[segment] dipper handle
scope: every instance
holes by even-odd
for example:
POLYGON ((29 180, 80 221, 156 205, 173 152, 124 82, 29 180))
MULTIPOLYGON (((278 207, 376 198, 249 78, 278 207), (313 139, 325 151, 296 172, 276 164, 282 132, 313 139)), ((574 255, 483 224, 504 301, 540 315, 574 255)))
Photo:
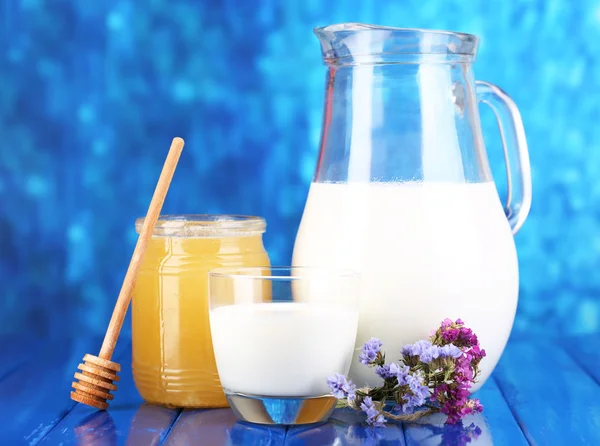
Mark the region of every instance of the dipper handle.
POLYGON ((131 300, 131 296, 142 261, 148 244, 159 216, 168 190, 184 145, 184 140, 176 136, 172 142, 150 204, 122 285, 100 352, 99 357, 103 359, 111 360, 115 346, 121 330, 123 322, 131 300))

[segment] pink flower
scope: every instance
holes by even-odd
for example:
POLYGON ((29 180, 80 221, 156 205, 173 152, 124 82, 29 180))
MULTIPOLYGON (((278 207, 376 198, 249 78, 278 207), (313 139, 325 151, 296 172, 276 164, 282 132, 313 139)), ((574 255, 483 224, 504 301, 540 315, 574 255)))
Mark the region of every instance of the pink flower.
POLYGON ((445 319, 431 339, 434 345, 446 346, 452 344, 460 348, 462 355, 455 357, 454 370, 449 381, 439 385, 433 389, 432 399, 438 402, 441 412, 447 415, 447 424, 455 424, 466 415, 483 410, 479 400, 469 400, 469 391, 478 372, 478 364, 485 355, 485 351, 480 348, 478 339, 471 329, 464 326, 464 322, 460 318, 453 322, 449 319, 445 319))
POLYGON ((441 326, 442 329, 447 328, 454 324, 454 322, 449 318, 447 318, 442 321, 441 326))
POLYGON ((442 338, 448 343, 454 343, 459 337, 460 332, 458 329, 454 328, 449 328, 444 331, 442 331, 442 338))

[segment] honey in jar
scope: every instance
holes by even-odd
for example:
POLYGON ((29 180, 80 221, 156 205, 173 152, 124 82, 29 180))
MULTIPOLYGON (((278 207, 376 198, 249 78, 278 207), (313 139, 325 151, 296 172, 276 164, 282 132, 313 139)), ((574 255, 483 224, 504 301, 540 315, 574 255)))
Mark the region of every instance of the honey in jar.
MULTIPOLYGON (((261 239, 266 227, 264 219, 256 217, 221 215, 181 215, 177 216, 162 216, 157 223, 147 249, 133 293, 132 310, 132 368, 136 387, 144 400, 151 403, 177 407, 226 407, 227 403, 217 374, 209 325, 208 306, 208 271, 213 268, 236 266, 269 266, 269 259, 261 239)), ((136 229, 140 231, 143 219, 136 221, 136 229)))

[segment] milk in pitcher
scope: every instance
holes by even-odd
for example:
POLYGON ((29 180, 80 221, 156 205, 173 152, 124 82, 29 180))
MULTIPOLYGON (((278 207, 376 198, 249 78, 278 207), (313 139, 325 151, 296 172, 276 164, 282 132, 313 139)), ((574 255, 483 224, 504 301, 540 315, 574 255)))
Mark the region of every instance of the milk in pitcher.
POLYGON ((427 338, 444 318, 461 318, 478 336, 487 354, 481 364, 480 382, 485 381, 495 366, 506 344, 514 319, 518 295, 518 269, 516 251, 510 226, 503 211, 494 183, 410 182, 386 183, 371 182, 314 183, 311 187, 294 248, 293 265, 352 269, 361 273, 361 302, 358 335, 350 376, 357 385, 377 385, 380 381, 374 371, 358 362, 358 350, 371 336, 382 339, 388 362, 398 359, 403 345, 427 338))

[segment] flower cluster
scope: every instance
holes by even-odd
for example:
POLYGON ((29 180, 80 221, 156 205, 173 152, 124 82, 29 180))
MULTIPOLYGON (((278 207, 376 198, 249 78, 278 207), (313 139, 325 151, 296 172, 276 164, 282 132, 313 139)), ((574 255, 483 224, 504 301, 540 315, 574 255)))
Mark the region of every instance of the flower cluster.
POLYGON ((445 319, 438 330, 432 335, 432 342, 445 346, 453 345, 459 347, 462 352, 461 356, 457 357, 453 375, 451 382, 441 382, 434 388, 433 397, 441 407, 441 412, 448 416, 448 423, 456 423, 464 416, 473 413, 482 411, 482 406, 477 399, 469 400, 469 391, 479 372, 478 364, 485 355, 485 350, 480 349, 478 338, 469 328, 465 327, 462 320, 458 319, 454 322, 449 319, 445 319))
POLYGON ((364 344, 361 350, 359 357, 359 362, 366 365, 378 362, 383 359, 380 350, 383 345, 381 341, 375 338, 371 338, 369 341, 364 344))
POLYGON ((372 338, 364 344, 359 355, 359 361, 366 366, 373 367, 377 375, 383 379, 383 385, 373 389, 365 388, 359 389, 343 375, 339 374, 328 378, 328 384, 334 396, 340 400, 343 405, 365 412, 367 416, 367 423, 374 426, 383 426, 388 419, 410 420, 438 411, 447 415, 447 424, 455 424, 468 414, 482 411, 482 406, 478 399, 469 399, 470 389, 479 374, 479 364, 486 352, 481 349, 476 335, 459 318, 455 321, 446 318, 428 340, 423 340, 404 346, 401 350, 401 356, 398 361, 385 364, 385 354, 381 351, 382 343, 378 338, 372 338), (383 410, 390 402, 393 406, 390 411, 383 410), (427 410, 418 410, 425 405, 427 410))
POLYGON ((356 386, 349 380, 343 375, 336 373, 335 375, 327 379, 327 383, 332 391, 333 396, 339 399, 345 398, 348 399, 354 399, 356 395, 356 386))

